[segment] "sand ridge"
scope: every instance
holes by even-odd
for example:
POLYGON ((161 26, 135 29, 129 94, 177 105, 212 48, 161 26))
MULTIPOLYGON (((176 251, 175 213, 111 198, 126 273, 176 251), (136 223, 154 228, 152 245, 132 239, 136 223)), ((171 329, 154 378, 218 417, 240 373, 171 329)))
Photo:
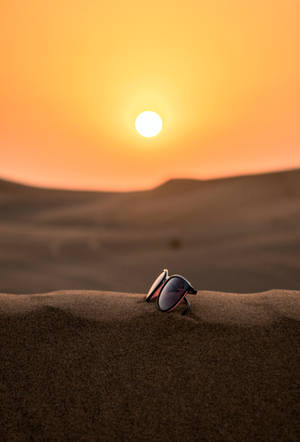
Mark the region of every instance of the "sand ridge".
MULTIPOLYGON (((67 311, 79 317, 110 322, 117 320, 124 321, 149 313, 156 312, 161 315, 156 309, 154 303, 149 304, 145 302, 145 295, 141 294, 99 291, 83 291, 75 290, 65 291, 64 290, 49 293, 26 295, 0 294, 0 314, 15 314, 26 313, 46 307, 52 307, 67 311)), ((296 320, 300 320, 300 291, 278 290, 271 290, 263 293, 241 294, 205 291, 199 291, 197 296, 189 296, 191 303, 191 314, 183 318, 191 318, 195 321, 220 324, 245 325, 266 325, 284 318, 296 320)), ((181 317, 182 305, 176 310, 167 315, 181 317)))

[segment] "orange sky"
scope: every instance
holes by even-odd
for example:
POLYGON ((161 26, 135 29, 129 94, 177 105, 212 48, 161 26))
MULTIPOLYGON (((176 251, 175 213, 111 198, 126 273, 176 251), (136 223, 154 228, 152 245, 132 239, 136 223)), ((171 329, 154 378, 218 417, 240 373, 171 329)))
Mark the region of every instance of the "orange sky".
POLYGON ((0 176, 34 184, 77 188, 118 189, 146 188, 171 177, 195 177, 204 178, 300 166, 300 0, 206 0, 101 1, 97 0, 0 0, 0 176), (145 139, 137 133, 134 126, 136 116, 144 110, 156 111, 163 117, 164 129, 157 137, 145 139))

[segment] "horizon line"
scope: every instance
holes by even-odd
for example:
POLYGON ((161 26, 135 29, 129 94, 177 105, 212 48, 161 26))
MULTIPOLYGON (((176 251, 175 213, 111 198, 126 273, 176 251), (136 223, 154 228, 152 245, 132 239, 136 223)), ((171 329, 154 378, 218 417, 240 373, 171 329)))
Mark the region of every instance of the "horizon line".
POLYGON ((169 182, 174 181, 193 181, 206 182, 222 180, 226 179, 247 177, 265 175, 269 175, 288 172, 298 171, 300 170, 300 166, 290 167, 279 169, 267 169, 260 171, 250 171, 233 174, 218 175, 207 178, 203 177, 184 176, 180 176, 167 178, 167 177, 161 180, 156 184, 149 186, 135 188, 121 189, 86 187, 74 187, 72 186, 68 187, 56 185, 45 185, 36 183, 32 181, 13 179, 4 175, 0 175, 0 182, 2 181, 18 185, 35 189, 49 190, 64 191, 85 192, 89 193, 94 192, 121 193, 128 193, 150 191, 160 187, 169 182))

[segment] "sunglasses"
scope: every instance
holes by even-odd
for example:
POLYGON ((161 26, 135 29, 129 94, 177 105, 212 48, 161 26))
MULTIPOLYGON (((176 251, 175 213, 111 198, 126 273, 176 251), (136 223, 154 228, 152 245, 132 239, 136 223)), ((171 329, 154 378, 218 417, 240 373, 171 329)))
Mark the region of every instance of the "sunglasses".
POLYGON ((151 286, 146 297, 146 302, 150 302, 156 297, 156 305, 158 309, 163 312, 169 312, 176 308, 183 300, 186 303, 186 307, 182 314, 185 315, 190 309, 190 304, 185 295, 190 294, 196 295, 198 291, 194 289, 187 279, 180 275, 174 274, 176 275, 169 276, 167 269, 164 269, 161 273, 156 279, 151 286))

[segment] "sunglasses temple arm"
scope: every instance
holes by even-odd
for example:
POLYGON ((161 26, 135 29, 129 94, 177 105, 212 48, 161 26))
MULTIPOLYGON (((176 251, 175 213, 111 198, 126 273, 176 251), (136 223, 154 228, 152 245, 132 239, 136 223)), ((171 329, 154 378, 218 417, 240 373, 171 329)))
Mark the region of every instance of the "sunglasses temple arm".
POLYGON ((185 315, 189 312, 190 308, 190 304, 187 298, 184 296, 184 302, 186 303, 186 307, 182 314, 183 315, 185 315))
POLYGON ((197 295, 197 290, 196 290, 192 287, 191 286, 188 292, 188 293, 193 295, 197 295))

